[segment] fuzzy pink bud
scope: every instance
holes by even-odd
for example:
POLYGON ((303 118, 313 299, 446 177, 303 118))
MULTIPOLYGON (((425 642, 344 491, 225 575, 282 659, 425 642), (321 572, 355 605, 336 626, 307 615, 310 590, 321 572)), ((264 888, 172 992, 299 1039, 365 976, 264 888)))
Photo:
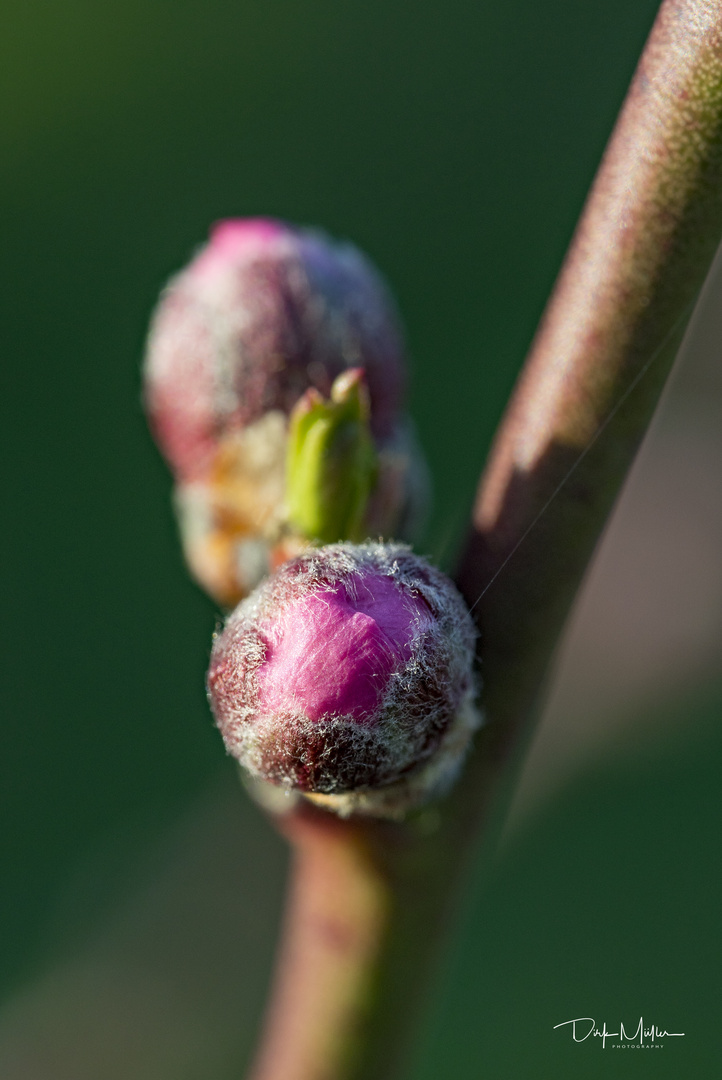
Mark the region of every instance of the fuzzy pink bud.
POLYGON ((405 374, 402 336, 394 304, 381 278, 366 258, 351 245, 335 243, 323 234, 264 219, 226 220, 213 227, 209 241, 165 289, 152 319, 145 360, 145 401, 151 429, 176 478, 175 501, 186 559, 194 576, 218 602, 232 607, 271 570, 315 540, 360 539, 368 535, 413 539, 424 516, 428 493, 425 466, 411 427, 402 409, 405 374), (301 489, 287 490, 288 481, 299 481, 299 469, 288 469, 289 420, 300 401, 334 402, 351 370, 363 384, 364 414, 335 434, 329 430, 325 455, 316 444, 301 449, 292 460, 300 465, 301 489), (338 511, 316 531, 308 528, 331 507, 338 511), (315 488, 306 468, 309 461, 321 470, 315 488), (317 498, 299 508, 299 497, 308 490, 317 498), (346 500, 334 497, 340 487, 346 500), (344 470, 358 472, 346 480, 344 470))
POLYGON ((211 463, 220 435, 242 428, 274 409, 288 415, 300 396, 311 386, 327 397, 336 376, 348 368, 364 367, 371 403, 371 429, 382 439, 391 434, 401 406, 404 384, 403 346, 396 311, 387 289, 367 259, 350 244, 336 244, 320 233, 261 218, 220 221, 190 265, 169 283, 153 316, 146 356, 146 402, 153 432, 176 475, 186 480, 201 476, 211 463))
POLYGON ((208 679, 209 700, 228 750, 257 778, 309 796, 344 814, 355 812, 397 816, 446 789, 456 774, 479 718, 474 705, 473 665, 475 634, 470 616, 450 580, 402 544, 339 544, 308 552, 283 567, 237 607, 214 642, 208 679))

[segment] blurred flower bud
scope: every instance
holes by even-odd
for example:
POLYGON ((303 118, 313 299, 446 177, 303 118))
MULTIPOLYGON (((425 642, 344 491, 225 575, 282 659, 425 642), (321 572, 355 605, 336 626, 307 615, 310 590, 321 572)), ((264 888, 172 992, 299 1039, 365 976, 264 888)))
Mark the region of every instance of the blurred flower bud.
POLYGON ((361 545, 339 544, 306 552, 280 569, 235 609, 214 642, 208 678, 209 700, 227 748, 255 778, 301 794, 343 815, 356 812, 396 818, 444 792, 456 777, 478 719, 473 671, 475 629, 463 601, 449 579, 403 545, 370 543, 361 545))
MULTIPOLYGON (((234 603, 274 566, 300 550, 308 539, 319 539, 310 524, 322 501, 321 486, 338 491, 330 477, 335 467, 348 479, 350 468, 360 465, 346 511, 358 533, 408 536, 417 523, 426 498, 425 468, 402 408, 405 375, 401 334, 393 302, 374 268, 353 246, 335 244, 322 234, 263 219, 222 221, 188 267, 168 283, 152 320, 145 362, 145 398, 151 429, 177 480, 176 501, 186 555, 195 577, 223 604, 234 603), (333 453, 311 451, 311 445, 323 442, 318 425, 310 443, 290 458, 287 445, 289 416, 303 395, 313 392, 315 405, 333 402, 339 376, 351 369, 362 369, 365 391, 346 385, 347 409, 336 413, 333 453), (286 498, 286 464, 293 461, 297 485, 290 499, 286 498), (317 510, 300 510, 300 491, 314 490, 317 510), (315 482, 301 460, 315 459, 315 482), (379 468, 370 469, 369 439, 379 468), (354 436, 343 451, 340 447, 353 428, 354 436)), ((324 537, 338 532, 340 515, 323 532, 324 537)))

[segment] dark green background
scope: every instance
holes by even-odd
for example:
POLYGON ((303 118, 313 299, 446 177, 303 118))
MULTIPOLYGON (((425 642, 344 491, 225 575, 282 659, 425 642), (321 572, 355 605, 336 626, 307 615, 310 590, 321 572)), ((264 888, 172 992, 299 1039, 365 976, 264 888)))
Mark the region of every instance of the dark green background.
MULTIPOLYGON (((2 245, 3 640, 1 793, 3 805, 0 988, 8 999, 82 944, 85 932, 113 907, 141 851, 231 767, 208 717, 202 682, 216 611, 184 576, 169 504, 170 480, 147 435, 139 403, 139 363, 149 311, 165 278, 183 263, 215 218, 265 213, 321 226, 366 248, 391 281, 404 313, 414 364, 412 407, 437 480, 437 501, 426 549, 450 562, 493 429, 540 314, 655 9, 655 0, 549 0, 406 2, 402 0, 135 0, 38 2, 11 5, 0 48, 0 214, 2 245), (80 865, 90 867, 72 904, 57 901, 80 865)), ((415 1077, 711 1076, 722 1058, 717 1033, 720 879, 716 870, 722 745, 712 735, 649 765, 602 771, 568 792, 476 893, 427 1033, 427 1055, 415 1077), (576 1015, 613 1016, 627 1010, 693 1033, 644 1058, 573 1045, 551 1025, 576 1015)), ((280 895, 282 849, 262 820, 240 796, 237 808, 257 857, 237 904, 264 910, 247 970, 247 1014, 239 1016, 233 1051, 243 1061, 261 1002, 280 895)))

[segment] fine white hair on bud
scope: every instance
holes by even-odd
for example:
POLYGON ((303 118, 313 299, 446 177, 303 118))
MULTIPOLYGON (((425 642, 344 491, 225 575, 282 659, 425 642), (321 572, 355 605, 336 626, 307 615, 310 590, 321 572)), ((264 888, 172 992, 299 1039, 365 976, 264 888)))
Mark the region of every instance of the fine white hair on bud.
POLYGON ((254 778, 299 793, 345 816, 353 812, 397 818, 444 792, 454 781, 480 717, 475 704, 475 627, 462 599, 447 577, 403 544, 335 544, 310 550, 280 568, 235 609, 213 643, 207 690, 213 713, 228 750, 254 778))

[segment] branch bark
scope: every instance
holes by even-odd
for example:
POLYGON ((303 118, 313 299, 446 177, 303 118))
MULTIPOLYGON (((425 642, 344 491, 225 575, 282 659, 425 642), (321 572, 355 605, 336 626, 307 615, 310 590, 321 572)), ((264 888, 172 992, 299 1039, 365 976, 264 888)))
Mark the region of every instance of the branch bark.
POLYGON ((481 483, 457 580, 480 625, 486 725, 456 791, 441 808, 428 810, 400 825, 360 820, 340 822, 307 805, 278 820, 295 849, 294 880, 274 999, 252 1080, 347 1080, 396 1076, 463 870, 479 839, 493 834, 491 809, 529 732, 569 608, 654 409, 722 233, 722 0, 666 0, 659 12, 532 349, 502 424, 481 483))
POLYGON ((718 0, 669 0, 661 8, 593 186, 559 279, 495 442, 474 508, 473 527, 459 572, 459 582, 470 603, 478 602, 488 709, 495 722, 516 726, 534 697, 576 590, 657 402, 722 232, 722 6, 718 0))

